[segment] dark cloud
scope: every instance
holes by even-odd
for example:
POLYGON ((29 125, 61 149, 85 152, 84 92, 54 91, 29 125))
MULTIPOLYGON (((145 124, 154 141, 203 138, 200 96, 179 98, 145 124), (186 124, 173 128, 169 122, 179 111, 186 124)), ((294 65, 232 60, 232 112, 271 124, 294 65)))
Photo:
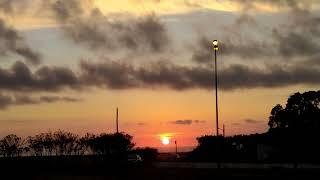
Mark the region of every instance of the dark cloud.
MULTIPOLYGON (((115 89, 150 88, 166 88, 175 90, 198 89, 212 89, 214 80, 213 71, 212 67, 198 66, 199 65, 187 66, 179 65, 164 61, 152 63, 136 65, 124 62, 116 62, 112 61, 96 62, 82 61, 80 64, 80 71, 76 73, 70 69, 56 66, 51 67, 43 66, 32 72, 23 62, 16 62, 10 69, 4 69, 0 68, 0 89, 20 92, 23 91, 49 91, 53 92, 68 89, 79 90, 92 87, 115 89)), ((241 64, 233 64, 219 68, 219 88, 226 90, 241 89, 260 88, 285 87, 293 85, 313 85, 320 84, 320 70, 319 66, 313 66, 308 64, 311 60, 305 62, 305 64, 301 63, 281 64, 271 64, 260 67, 241 64)))
MULTIPOLYGON (((74 0, 66 1, 59 1, 49 1, 47 4, 51 9, 58 23, 60 23, 67 37, 71 39, 76 43, 82 44, 87 46, 94 50, 113 50, 122 49, 137 51, 135 50, 140 50, 144 52, 163 52, 167 47, 170 41, 168 35, 165 25, 161 23, 159 19, 153 14, 146 17, 136 18, 130 18, 126 20, 120 20, 114 21, 112 18, 104 16, 98 8, 89 8, 82 3, 85 1, 78 1, 74 0)), ((89 0, 85 2, 90 4, 89 0)))
POLYGON ((191 125, 193 121, 191 120, 177 120, 170 123, 173 123, 171 124, 184 125, 191 125))
POLYGON ((9 105, 13 103, 12 98, 9 96, 5 96, 7 95, 0 94, 0 109, 4 109, 8 107, 9 105))
MULTIPOLYGON (((192 88, 207 89, 211 89, 213 86, 213 72, 211 68, 199 66, 184 66, 161 62, 137 67, 125 63, 121 64, 115 63, 104 63, 92 64, 87 62, 82 68, 84 72, 85 81, 94 86, 102 86, 115 89, 142 88, 155 88, 166 87, 177 90, 192 89, 192 88)), ((226 90, 255 88, 260 87, 268 88, 273 87, 283 87, 300 84, 319 84, 320 69, 307 66, 293 65, 269 65, 264 67, 257 67, 238 64, 233 64, 219 70, 219 87, 226 90)))
POLYGON ((137 123, 137 125, 142 126, 148 125, 146 123, 140 122, 141 123, 137 123))
POLYGON ((26 62, 33 64, 39 64, 41 60, 40 54, 34 51, 25 43, 24 39, 20 36, 16 30, 6 25, 7 24, 3 21, 5 20, 0 19, 0 51, 2 55, 8 55, 8 53, 11 53, 19 55, 25 58, 26 62))
POLYGON ((79 102, 83 100, 80 98, 66 97, 62 97, 61 96, 60 101, 71 102, 79 102))
POLYGON ((285 57, 302 56, 300 55, 309 56, 314 55, 319 53, 320 51, 320 45, 315 39, 314 41, 314 37, 309 35, 305 34, 305 32, 286 32, 281 34, 279 31, 275 30, 273 32, 273 36, 277 41, 277 46, 280 54, 285 57))
POLYGON ((91 86, 96 86, 105 87, 113 89, 123 89, 132 88, 138 86, 137 81, 134 76, 135 72, 135 71, 132 65, 122 62, 109 61, 101 63, 91 63, 88 61, 81 61, 80 66, 82 71, 82 75, 81 79, 85 82, 86 82, 91 86))
MULTIPOLYGON (((232 56, 237 57, 241 59, 245 59, 252 60, 264 58, 275 58, 279 59, 286 58, 284 59, 295 57, 309 57, 314 56, 320 54, 320 44, 318 40, 320 36, 317 37, 306 32, 294 32, 280 31, 275 28, 272 32, 271 41, 269 42, 263 40, 259 41, 249 40, 242 40, 235 38, 229 38, 220 40, 219 49, 219 54, 223 56, 232 56)), ((198 39, 197 44, 193 49, 192 60, 197 63, 201 63, 205 64, 213 61, 212 41, 210 38, 202 37, 198 39)))
POLYGON ((81 101, 81 99, 69 97, 65 97, 53 96, 41 96, 40 99, 41 102, 45 102, 50 103, 61 101, 68 102, 77 102, 81 101))
POLYGON ((4 14, 11 15, 15 15, 22 12, 26 9, 29 4, 28 0, 0 0, 0 12, 3 12, 4 14))
POLYGON ((112 89, 148 88, 161 88, 161 87, 179 90, 194 88, 207 88, 211 89, 211 85, 213 81, 211 81, 212 74, 212 70, 207 68, 182 66, 163 61, 136 66, 129 63, 109 62, 93 63, 82 61, 81 65, 82 75, 81 79, 89 85, 94 86, 111 88, 112 89))
MULTIPOLYGON (((225 2, 237 3, 240 7, 240 14, 235 20, 233 24, 226 26, 222 28, 223 31, 219 38, 221 42, 219 52, 219 54, 233 56, 242 59, 254 60, 257 59, 259 60, 263 57, 268 57, 274 59, 287 59, 299 57, 301 58, 313 56, 319 54, 320 50, 320 19, 319 14, 312 10, 313 5, 320 4, 315 1, 311 1, 285 0, 281 1, 273 0, 234 0, 225 2), (258 17, 256 11, 258 11, 261 4, 270 6, 274 8, 285 8, 287 18, 286 22, 279 25, 272 26, 270 22, 268 25, 264 24, 265 19, 258 17), (253 34, 259 34, 259 38, 254 38, 253 34)), ((198 41, 193 48, 194 50, 192 60, 198 63, 207 63, 211 61, 212 57, 212 46, 210 38, 200 37, 198 41)), ((274 18, 278 16, 285 17, 284 15, 278 15, 274 18)))
POLYGON ((185 76, 189 68, 187 67, 176 65, 169 62, 163 62, 152 63, 137 68, 134 74, 139 83, 142 87, 167 87, 178 90, 193 86, 193 85, 188 77, 189 76, 185 76))
MULTIPOLYGON (((265 42, 248 41, 244 42, 243 40, 239 40, 235 38, 228 38, 223 40, 219 40, 219 54, 223 55, 240 57, 242 59, 254 59, 264 57, 268 57, 275 56, 275 49, 272 45, 265 42)), ((214 52, 212 48, 212 41, 210 38, 204 37, 200 37, 197 42, 197 44, 193 48, 192 61, 196 62, 197 63, 207 63, 212 62, 214 56, 213 55, 214 52)))
MULTIPOLYGON (((18 55, 24 58, 26 62, 30 63, 31 64, 39 64, 41 60, 41 55, 30 47, 25 41, 25 40, 19 33, 19 32, 12 27, 8 26, 5 20, 5 19, 0 18, 0 51, 1 55, 8 55, 9 53, 18 55)), ((24 12, 27 8, 29 4, 28 0, 0 0, 0 12, 4 13, 5 15, 14 16, 18 14, 23 14, 24 12)))
POLYGON ((203 120, 195 120, 192 122, 197 123, 205 123, 207 121, 203 120))
POLYGON ((244 65, 232 65, 222 71, 220 76, 221 88, 225 89, 244 88, 242 89, 250 88, 265 87, 263 88, 280 87, 286 87, 291 85, 304 84, 319 84, 320 82, 318 78, 317 78, 320 74, 320 69, 316 68, 309 67, 303 66, 299 66, 291 65, 293 66, 275 65, 270 65, 265 69, 256 67, 248 67, 244 65))
POLYGON ((6 69, 0 68, 0 89, 3 89, 19 91, 56 91, 66 87, 75 89, 79 86, 78 77, 70 69, 62 67, 49 67, 45 66, 41 67, 33 73, 31 71, 27 65, 21 62, 15 62, 10 69, 6 69))
POLYGON ((12 2, 12 0, 0 0, 0 10, 6 13, 12 13, 14 8, 12 2))
POLYGON ((205 121, 203 120, 175 120, 177 121, 173 121, 169 123, 180 125, 188 125, 201 123, 205 123, 205 121))
POLYGON ((64 102, 77 102, 81 101, 81 99, 70 97, 49 96, 42 96, 38 97, 38 98, 22 94, 14 95, 8 95, 0 94, 0 109, 5 109, 11 106, 28 105, 32 105, 45 103, 64 102))
POLYGON ((50 5, 52 9, 55 14, 58 21, 64 22, 68 22, 68 20, 70 20, 74 17, 81 16, 84 12, 84 10, 81 3, 83 1, 73 0, 62 1, 59 0, 55 1, 48 1, 46 2, 49 7, 50 5))
POLYGON ((301 66, 306 66, 304 65, 312 67, 320 66, 320 55, 315 55, 317 56, 313 56, 311 57, 307 60, 301 63, 301 66))
POLYGON ((22 105, 35 104, 39 104, 40 102, 40 101, 36 99, 26 95, 17 95, 13 98, 15 99, 13 104, 18 105, 22 105))

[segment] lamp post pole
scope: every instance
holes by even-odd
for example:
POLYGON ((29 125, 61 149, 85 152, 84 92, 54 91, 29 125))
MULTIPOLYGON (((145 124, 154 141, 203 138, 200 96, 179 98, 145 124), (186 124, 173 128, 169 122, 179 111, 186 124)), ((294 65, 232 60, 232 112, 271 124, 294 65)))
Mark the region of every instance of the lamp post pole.
POLYGON ((221 144, 219 143, 221 143, 219 139, 219 122, 218 105, 218 80, 217 63, 217 52, 219 48, 218 45, 219 44, 218 40, 214 40, 213 43, 213 47, 215 58, 215 87, 216 105, 216 127, 217 145, 217 167, 220 168, 221 166, 221 157, 219 156, 223 155, 219 152, 221 152, 220 148, 221 144))
POLYGON ((215 88, 216 104, 216 136, 219 136, 219 123, 218 106, 218 81, 217 64, 217 57, 218 45, 218 41, 216 40, 213 41, 213 46, 215 57, 215 88))

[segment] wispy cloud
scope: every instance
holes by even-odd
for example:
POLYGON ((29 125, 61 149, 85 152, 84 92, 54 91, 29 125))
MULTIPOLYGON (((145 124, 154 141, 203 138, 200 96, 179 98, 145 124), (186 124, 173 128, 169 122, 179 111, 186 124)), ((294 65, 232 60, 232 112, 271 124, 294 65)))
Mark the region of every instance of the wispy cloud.
POLYGON ((188 125, 195 124, 204 123, 207 121, 201 120, 174 120, 176 121, 171 121, 170 123, 178 125, 188 125))
POLYGON ((148 123, 140 122, 136 124, 139 126, 146 126, 147 124, 148 123))
POLYGON ((250 124, 258 124, 263 123, 265 122, 253 119, 245 119, 244 122, 250 124))

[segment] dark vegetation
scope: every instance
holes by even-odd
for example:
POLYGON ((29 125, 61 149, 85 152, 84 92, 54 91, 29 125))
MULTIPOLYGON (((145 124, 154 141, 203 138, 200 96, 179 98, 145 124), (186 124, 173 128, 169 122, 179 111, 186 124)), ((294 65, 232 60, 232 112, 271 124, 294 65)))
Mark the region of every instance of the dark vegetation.
POLYGON ((132 136, 123 133, 107 134, 103 133, 99 135, 87 134, 82 137, 72 133, 59 130, 60 131, 43 133, 23 139, 13 134, 7 136, 0 140, 0 156, 5 158, 16 157, 43 157, 50 158, 63 156, 64 159, 67 156, 98 156, 109 160, 126 161, 128 154, 133 153, 138 154, 147 161, 152 161, 156 158, 158 151, 152 148, 134 148, 134 144, 132 141, 132 136))
POLYGON ((269 131, 262 134, 242 135, 238 135, 231 137, 203 136, 197 138, 199 145, 191 154, 189 159, 199 161, 215 161, 250 162, 254 161, 275 162, 309 162, 320 163, 320 146, 319 142, 320 138, 320 91, 310 91, 303 93, 296 93, 288 98, 286 106, 284 107, 279 104, 272 109, 268 124, 269 126, 269 131))

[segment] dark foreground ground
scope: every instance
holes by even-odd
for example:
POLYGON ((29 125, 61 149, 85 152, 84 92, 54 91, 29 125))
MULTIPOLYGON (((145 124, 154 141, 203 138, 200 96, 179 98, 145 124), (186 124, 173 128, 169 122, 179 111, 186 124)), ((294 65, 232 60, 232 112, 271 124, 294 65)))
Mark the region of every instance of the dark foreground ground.
POLYGON ((119 174, 111 173, 103 174, 99 173, 90 175, 81 173, 72 175, 73 174, 65 175, 40 175, 28 176, 34 179, 50 179, 54 180, 59 179, 59 180, 66 179, 73 179, 86 180, 93 179, 98 180, 109 179, 111 180, 124 179, 155 180, 174 180, 178 179, 185 180, 209 180, 221 178, 243 178, 266 179, 274 178, 297 179, 305 179, 316 178, 320 177, 318 172, 313 171, 309 170, 299 171, 275 170, 263 170, 241 169, 222 169, 218 170, 206 169, 177 169, 173 168, 167 169, 163 169, 147 168, 138 170, 134 169, 127 171, 119 172, 119 174))
POLYGON ((66 156, 64 159, 46 158, 45 157, 41 159, 14 159, 0 160, 0 179, 9 179, 4 176, 12 178, 18 176, 23 176, 23 179, 55 180, 74 179, 87 180, 91 179, 98 180, 107 179, 114 180, 118 179, 159 180, 201 180, 223 178, 235 178, 237 179, 250 177, 256 179, 285 178, 296 179, 310 179, 311 177, 320 178, 320 170, 317 165, 307 166, 294 166, 284 164, 283 166, 280 164, 275 165, 251 164, 230 164, 222 166, 222 168, 217 168, 217 163, 187 163, 161 162, 141 164, 129 163, 119 163, 107 161, 101 158, 75 159, 69 159, 66 156))

